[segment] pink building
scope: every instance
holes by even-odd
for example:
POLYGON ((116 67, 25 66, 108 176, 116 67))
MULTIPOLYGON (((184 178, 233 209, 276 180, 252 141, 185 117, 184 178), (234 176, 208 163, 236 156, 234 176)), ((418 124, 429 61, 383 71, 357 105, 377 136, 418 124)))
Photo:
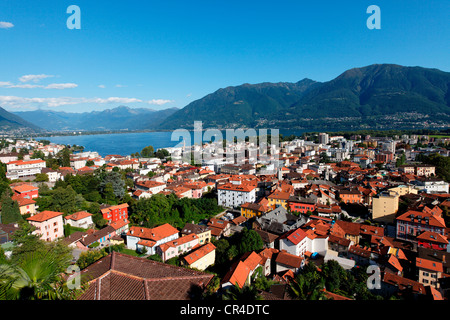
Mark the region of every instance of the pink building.
POLYGON ((164 262, 169 259, 190 251, 195 248, 199 247, 199 237, 195 234, 189 234, 191 235, 186 235, 179 238, 162 244, 157 248, 157 252, 161 257, 164 262))
POLYGON ((64 237, 63 218, 63 212, 43 211, 28 218, 27 219, 30 224, 36 227, 34 233, 40 235, 41 239, 47 241, 53 241, 59 238, 64 237))

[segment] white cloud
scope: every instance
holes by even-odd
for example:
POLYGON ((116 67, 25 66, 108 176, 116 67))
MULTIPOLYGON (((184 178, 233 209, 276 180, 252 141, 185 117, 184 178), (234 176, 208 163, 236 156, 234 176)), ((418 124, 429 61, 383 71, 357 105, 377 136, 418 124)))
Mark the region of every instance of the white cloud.
POLYGON ((46 86, 45 85, 45 89, 63 89, 74 88, 78 87, 78 85, 74 83, 53 83, 46 86))
POLYGON ((15 25, 10 22, 8 22, 0 21, 0 28, 3 29, 8 29, 14 27, 14 26, 15 25))
POLYGON ((172 100, 154 99, 146 101, 135 98, 118 97, 98 98, 89 98, 63 97, 37 98, 29 98, 14 96, 0 96, 0 105, 13 108, 30 108, 30 106, 41 107, 58 107, 67 105, 84 104, 88 103, 93 104, 110 104, 112 103, 119 104, 142 103, 156 105, 161 105, 172 102, 172 100))
POLYGON ((101 84, 102 85, 98 85, 99 88, 106 88, 106 86, 101 84))
POLYGON ((31 81, 36 83, 42 79, 48 78, 50 77, 54 77, 54 75, 50 75, 44 74, 35 75, 29 74, 31 75, 25 75, 19 78, 19 81, 23 82, 27 82, 31 81))
POLYGON ((127 87, 124 85, 120 84, 116 84, 115 87, 122 88, 123 87, 127 87))
POLYGON ((151 99, 153 100, 144 101, 148 104, 157 105, 162 105, 173 102, 173 100, 156 99, 151 99))
POLYGON ((12 83, 8 81, 9 82, 0 81, 0 87, 8 87, 12 85, 12 83))

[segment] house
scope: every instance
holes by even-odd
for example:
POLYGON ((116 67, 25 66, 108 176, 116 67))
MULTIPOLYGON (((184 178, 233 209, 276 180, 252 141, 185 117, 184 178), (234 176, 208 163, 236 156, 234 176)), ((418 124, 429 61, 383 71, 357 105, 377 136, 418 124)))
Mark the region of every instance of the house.
POLYGON ((341 237, 334 235, 330 235, 328 239, 328 248, 331 250, 338 252, 339 254, 343 254, 346 255, 350 247, 350 246, 354 244, 351 240, 341 237))
POLYGON ((136 257, 116 252, 112 252, 81 271, 81 278, 84 284, 88 284, 87 289, 77 300, 190 300, 193 288, 199 288, 201 293, 213 278, 213 274, 175 266, 143 258, 136 257))
POLYGON ((290 270, 295 274, 299 272, 301 268, 305 265, 305 259, 296 255, 291 254, 285 251, 280 251, 277 256, 275 260, 276 268, 276 272, 279 273, 285 271, 290 270))
POLYGON ((49 182, 53 182, 53 183, 61 179, 61 172, 57 170, 54 170, 50 168, 42 168, 41 173, 46 174, 49 182))
POLYGON ((389 297, 395 294, 403 295, 404 294, 412 294, 412 296, 416 298, 425 295, 425 289, 424 285, 418 282, 390 272, 385 272, 382 276, 381 285, 381 289, 375 290, 371 290, 375 292, 373 293, 379 294, 385 297, 389 297))
POLYGON ((351 245, 348 251, 348 258, 355 261, 356 264, 359 265, 364 266, 369 265, 372 259, 372 255, 371 251, 367 248, 357 245, 351 245))
POLYGON ((275 248, 275 243, 279 237, 279 236, 263 230, 257 229, 255 229, 255 233, 256 231, 260 236, 263 241, 265 249, 266 248, 275 248))
POLYGON ((418 274, 418 281, 424 285, 424 286, 429 285, 437 289, 441 288, 439 283, 438 279, 442 277, 443 271, 443 263, 418 257, 416 259, 416 267, 418 274))
POLYGON ((316 201, 313 199, 306 198, 297 196, 290 196, 289 199, 288 204, 291 212, 294 212, 303 214, 307 214, 308 212, 313 213, 316 209, 316 201))
POLYGON ((208 226, 204 225, 200 225, 192 223, 186 223, 184 227, 181 230, 181 235, 183 235, 196 234, 199 239, 199 245, 203 245, 210 242, 211 240, 211 230, 208 226))
POLYGON ((419 191, 423 191, 427 193, 449 193, 449 183, 440 178, 436 177, 418 177, 412 182, 419 191))
POLYGON ((260 267, 263 260, 261 256, 255 252, 251 252, 243 255, 239 261, 233 264, 227 274, 223 277, 221 287, 226 290, 232 286, 237 285, 241 288, 245 285, 250 283, 252 276, 256 270, 260 267))
POLYGON ((19 153, 15 152, 11 152, 9 153, 0 153, 0 162, 6 164, 10 162, 17 161, 18 159, 19 153))
POLYGON ((29 198, 23 198, 19 195, 16 194, 11 197, 12 201, 17 201, 21 215, 29 214, 33 216, 36 212, 36 201, 33 200, 29 198))
POLYGON ((361 228, 360 224, 341 220, 337 220, 333 225, 330 231, 330 234, 333 235, 350 240, 351 241, 355 244, 359 244, 360 238, 360 232, 361 228))
POLYGON ((298 217, 287 212, 287 210, 281 206, 273 210, 256 219, 253 224, 253 229, 257 229, 262 230, 278 235, 282 235, 291 230, 294 230, 306 223, 306 218, 302 217, 303 216, 298 217))
POLYGON ((275 209, 281 205, 284 209, 288 209, 288 202, 290 198, 290 193, 288 192, 284 192, 279 190, 275 190, 272 194, 270 194, 267 198, 269 202, 269 207, 273 208, 271 209, 275 209))
POLYGON ((194 248, 199 247, 199 237, 195 234, 190 234, 188 235, 184 235, 174 240, 168 241, 164 243, 159 245, 156 249, 156 253, 160 255, 163 261, 176 257, 190 251, 194 248))
POLYGON ((114 228, 116 231, 116 235, 124 235, 128 233, 129 229, 129 223, 128 219, 125 218, 125 219, 118 220, 110 223, 110 226, 114 228))
POLYGON ((25 183, 21 183, 21 184, 14 186, 11 188, 14 194, 21 198, 34 199, 39 197, 39 188, 29 184, 25 183))
POLYGON ((440 210, 430 211, 425 210, 419 211, 410 210, 401 215, 396 218, 396 232, 397 238, 410 241, 417 242, 417 237, 424 232, 428 231, 437 233, 441 235, 445 235, 445 231, 446 227, 445 222, 441 215, 442 210, 437 207, 436 208, 440 210))
POLYGON ((167 186, 166 183, 149 180, 145 181, 140 181, 135 183, 135 186, 136 190, 141 190, 147 192, 151 192, 151 194, 156 194, 164 190, 167 186))
POLYGON ((241 207, 241 215, 249 219, 254 217, 258 217, 262 215, 270 210, 268 203, 268 201, 264 198, 263 200, 257 203, 253 203, 247 202, 242 204, 241 207))
POLYGON ((116 230, 112 227, 108 225, 108 226, 96 231, 93 233, 89 234, 81 240, 81 243, 86 247, 98 242, 99 244, 103 244, 109 241, 112 237, 116 235, 116 230))
POLYGON ((280 237, 279 246, 280 250, 291 254, 297 256, 303 256, 307 250, 307 235, 305 231, 299 228, 288 232, 286 234, 280 237))
POLYGON ((216 247, 210 242, 194 250, 183 258, 183 263, 191 268, 203 271, 204 270, 215 263, 216 247))
POLYGON ((128 209, 129 205, 127 203, 123 203, 123 204, 113 206, 109 205, 102 205, 100 210, 104 219, 109 221, 109 223, 120 220, 124 219, 128 219, 128 209))
POLYGON ((220 219, 214 218, 210 218, 210 219, 207 224, 207 225, 211 231, 211 236, 217 239, 221 238, 223 236, 228 237, 231 233, 231 222, 220 219))
POLYGON ((447 237, 438 233, 429 231, 425 231, 416 237, 416 239, 418 242, 418 247, 430 248, 430 249, 446 251, 449 241, 448 243, 447 237))
POLYGON ((160 226, 153 228, 148 228, 132 226, 126 235, 126 241, 128 249, 137 250, 141 251, 145 249, 147 253, 151 255, 156 253, 156 248, 160 245, 169 241, 176 240, 179 236, 179 231, 171 225, 167 223, 160 226))
POLYGON ((32 233, 39 235, 42 240, 49 241, 53 241, 64 237, 63 218, 63 212, 47 211, 43 211, 28 218, 27 217, 27 221, 32 225, 36 227, 36 230, 32 233))
POLYGON ((363 194, 358 190, 341 190, 338 192, 342 202, 344 202, 345 204, 362 203, 363 203, 363 194))
POLYGON ((87 229, 93 226, 94 224, 92 218, 92 214, 89 213, 85 211, 81 211, 64 217, 65 223, 70 225, 74 227, 80 228, 87 229))

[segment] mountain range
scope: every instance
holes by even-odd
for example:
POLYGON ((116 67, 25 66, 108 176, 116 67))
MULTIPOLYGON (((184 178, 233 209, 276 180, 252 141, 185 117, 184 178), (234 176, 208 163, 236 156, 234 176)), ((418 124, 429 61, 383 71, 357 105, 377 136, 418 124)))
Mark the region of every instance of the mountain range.
POLYGON ((15 112, 14 114, 30 122, 33 121, 34 124, 48 131, 71 131, 75 130, 92 131, 117 130, 142 130, 155 128, 166 118, 178 110, 177 108, 172 108, 161 110, 156 110, 145 108, 132 108, 125 106, 121 106, 114 108, 101 111, 97 111, 78 113, 74 113, 46 110, 42 110, 15 112))
POLYGON ((191 128, 195 120, 203 121, 203 128, 214 127, 218 128, 251 127, 255 128, 268 126, 288 129, 330 125, 340 127, 347 125, 372 126, 384 121, 386 125, 401 124, 412 124, 416 118, 422 119, 419 123, 435 122, 448 124, 450 120, 450 73, 422 67, 407 67, 390 64, 376 64, 365 67, 350 69, 329 82, 318 82, 308 79, 293 83, 282 82, 278 83, 244 84, 239 86, 223 88, 191 103, 170 116, 160 125, 160 129, 191 128))
POLYGON ((347 129, 378 128, 398 129, 407 128, 448 127, 450 123, 450 73, 435 69, 419 67, 409 67, 392 64, 376 64, 348 70, 328 82, 318 82, 307 78, 295 83, 290 82, 247 84, 222 88, 190 103, 182 109, 172 108, 159 111, 148 109, 139 109, 122 106, 112 109, 80 113, 71 113, 43 110, 16 112, 8 118, 1 112, 0 125, 27 126, 35 130, 37 126, 49 131, 76 130, 172 130, 179 128, 193 129, 194 121, 202 121, 203 128, 264 128, 339 130, 347 129))

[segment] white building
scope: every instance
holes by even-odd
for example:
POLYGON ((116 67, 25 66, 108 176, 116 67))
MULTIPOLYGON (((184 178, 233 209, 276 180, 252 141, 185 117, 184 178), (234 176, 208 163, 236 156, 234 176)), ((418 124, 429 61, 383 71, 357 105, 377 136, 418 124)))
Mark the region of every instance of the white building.
POLYGON ((160 226, 153 228, 136 227, 136 226, 130 228, 126 236, 126 240, 127 248, 133 250, 141 250, 145 249, 149 255, 155 255, 157 247, 164 243, 174 240, 179 238, 179 233, 177 229, 166 223, 160 226))
POLYGON ((252 203, 256 201, 256 183, 255 185, 247 183, 245 181, 240 184, 228 183, 217 186, 218 198, 218 205, 228 207, 238 207, 247 202, 252 203))
POLYGON ((28 161, 20 160, 9 162, 7 165, 7 172, 6 176, 11 179, 16 178, 27 176, 32 176, 41 173, 42 168, 46 168, 46 161, 39 159, 34 160, 30 160, 28 161))

